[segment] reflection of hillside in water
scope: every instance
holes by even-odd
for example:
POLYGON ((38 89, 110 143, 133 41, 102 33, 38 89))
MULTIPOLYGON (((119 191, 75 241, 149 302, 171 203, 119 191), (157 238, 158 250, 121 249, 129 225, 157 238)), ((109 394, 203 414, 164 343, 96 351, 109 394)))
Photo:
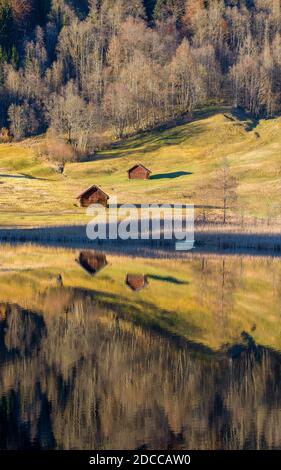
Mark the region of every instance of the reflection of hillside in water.
POLYGON ((191 350, 187 343, 151 332, 125 320, 110 308, 103 305, 86 291, 60 287, 47 290, 43 299, 53 313, 48 315, 7 304, 1 304, 0 333, 0 448, 15 448, 33 446, 44 448, 134 448, 144 445, 153 448, 266 448, 281 447, 281 390, 279 386, 281 367, 280 356, 266 349, 257 347, 249 335, 245 333, 241 340, 244 346, 231 346, 223 355, 199 348, 191 350))

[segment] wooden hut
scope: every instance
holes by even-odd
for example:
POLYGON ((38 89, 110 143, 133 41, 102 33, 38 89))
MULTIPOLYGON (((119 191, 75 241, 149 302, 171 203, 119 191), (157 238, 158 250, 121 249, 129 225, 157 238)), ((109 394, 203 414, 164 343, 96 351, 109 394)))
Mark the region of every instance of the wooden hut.
POLYGON ((126 279, 126 283, 129 288, 134 291, 139 291, 146 287, 147 283, 148 284, 146 275, 141 274, 127 274, 126 279))
POLYGON ((107 207, 109 196, 103 191, 98 187, 96 185, 92 185, 81 193, 77 198, 80 202, 81 207, 88 207, 93 204, 100 204, 106 207, 107 207))
POLYGON ((141 179, 146 180, 144 179, 149 179, 150 175, 151 175, 151 171, 144 166, 140 164, 136 164, 138 165, 134 165, 131 169, 128 170, 128 175, 129 179, 141 179))
POLYGON ((107 261, 106 256, 102 253, 97 252, 88 250, 84 250, 86 251, 81 251, 79 254, 78 259, 76 259, 77 263, 89 274, 93 276, 103 269, 108 264, 107 261))

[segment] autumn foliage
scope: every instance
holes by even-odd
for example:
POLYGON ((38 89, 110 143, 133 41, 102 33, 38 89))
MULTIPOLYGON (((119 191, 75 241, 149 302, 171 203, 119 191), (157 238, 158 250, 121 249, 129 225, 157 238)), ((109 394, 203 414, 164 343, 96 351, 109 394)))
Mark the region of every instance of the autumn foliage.
POLYGON ((281 0, 133 0, 129 2, 125 0, 0 0, 0 127, 6 127, 18 139, 51 129, 65 136, 70 143, 86 152, 93 135, 108 133, 117 138, 179 119, 190 119, 195 108, 201 105, 207 106, 211 103, 223 103, 236 107, 257 118, 276 116, 281 110, 281 0))

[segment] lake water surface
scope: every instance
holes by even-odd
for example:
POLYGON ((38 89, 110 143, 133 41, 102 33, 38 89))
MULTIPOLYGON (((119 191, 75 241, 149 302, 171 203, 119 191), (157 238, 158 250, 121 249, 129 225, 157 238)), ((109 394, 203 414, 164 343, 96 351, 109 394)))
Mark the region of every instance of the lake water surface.
POLYGON ((22 245, 15 246, 1 245, 0 250, 0 449, 7 449, 160 449, 281 449, 281 262, 280 258, 198 254, 185 254, 181 257, 136 255, 22 245))

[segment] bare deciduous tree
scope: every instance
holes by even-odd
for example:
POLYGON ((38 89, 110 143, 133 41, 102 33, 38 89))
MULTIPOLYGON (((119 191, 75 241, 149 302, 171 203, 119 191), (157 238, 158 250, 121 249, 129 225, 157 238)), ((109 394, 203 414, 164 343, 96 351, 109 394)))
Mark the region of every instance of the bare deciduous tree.
POLYGON ((170 82, 171 86, 171 99, 172 111, 174 115, 181 113, 191 113, 195 106, 199 101, 203 93, 202 82, 198 70, 196 62, 194 58, 188 41, 185 39, 178 48, 171 64, 170 82))
POLYGON ((9 107, 8 112, 8 116, 10 125, 10 129, 15 140, 19 140, 32 134, 36 133, 39 127, 39 123, 33 106, 25 102, 25 103, 18 105, 13 104, 9 107))
POLYGON ((190 115, 196 106, 223 101, 227 104, 241 107, 256 117, 274 116, 281 111, 281 15, 280 0, 227 1, 181 0, 158 0, 154 2, 135 0, 130 2, 123 0, 90 0, 87 8, 85 0, 82 9, 79 1, 54 0, 50 3, 40 0, 48 14, 40 27, 35 28, 36 16, 35 0, 0 0, 0 49, 0 127, 8 127, 8 109, 10 105, 21 106, 24 101, 32 105, 41 124, 37 130, 46 129, 50 123, 63 130, 74 144, 86 148, 96 121, 103 130, 113 125, 117 137, 151 127, 186 114, 190 115), (72 83, 74 92, 70 93, 68 83, 72 83), (154 23, 147 21, 145 10, 150 20, 154 17, 154 23), (72 103, 76 106, 77 112, 72 111, 72 103))
POLYGON ((104 110, 107 116, 114 128, 116 137, 119 138, 123 137, 125 129, 130 119, 130 114, 132 107, 131 103, 132 103, 131 97, 129 94, 129 90, 125 83, 118 82, 120 83, 111 84, 108 88, 104 99, 104 110))
POLYGON ((89 139, 90 133, 93 132, 96 124, 96 116, 92 105, 85 102, 79 95, 74 83, 71 80, 62 91, 60 95, 53 95, 48 107, 51 127, 59 133, 66 134, 69 143, 73 144, 78 148, 82 150, 86 150, 89 139))
POLYGON ((215 173, 212 184, 212 189, 215 199, 221 207, 223 216, 222 219, 223 224, 226 224, 228 211, 232 209, 234 205, 237 200, 237 181, 231 172, 230 166, 228 160, 224 159, 221 165, 215 173))

